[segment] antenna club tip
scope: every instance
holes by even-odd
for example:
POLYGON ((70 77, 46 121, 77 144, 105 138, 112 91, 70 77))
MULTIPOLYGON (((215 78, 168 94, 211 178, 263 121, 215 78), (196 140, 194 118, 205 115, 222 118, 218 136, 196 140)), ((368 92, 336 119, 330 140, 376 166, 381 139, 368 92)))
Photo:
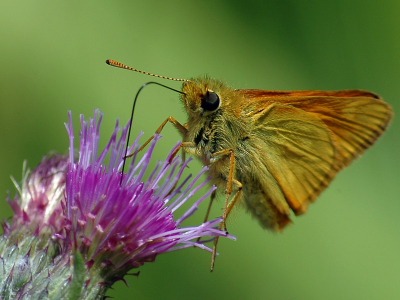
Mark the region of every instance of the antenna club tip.
POLYGON ((111 65, 110 61, 112 60, 107 59, 106 62, 106 64, 111 65))

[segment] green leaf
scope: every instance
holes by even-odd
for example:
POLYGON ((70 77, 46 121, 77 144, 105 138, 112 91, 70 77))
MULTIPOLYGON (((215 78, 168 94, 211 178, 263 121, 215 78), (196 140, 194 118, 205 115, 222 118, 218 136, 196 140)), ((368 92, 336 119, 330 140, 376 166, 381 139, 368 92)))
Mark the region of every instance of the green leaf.
POLYGON ((68 299, 70 300, 74 300, 78 299, 81 294, 82 288, 83 287, 85 270, 84 263, 82 256, 77 250, 74 254, 74 271, 68 295, 68 299))

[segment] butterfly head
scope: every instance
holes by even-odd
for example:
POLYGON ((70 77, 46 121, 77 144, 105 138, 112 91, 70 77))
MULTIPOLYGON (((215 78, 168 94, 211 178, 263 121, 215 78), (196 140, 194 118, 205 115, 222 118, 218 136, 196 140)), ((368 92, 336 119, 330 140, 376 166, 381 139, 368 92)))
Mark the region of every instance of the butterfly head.
POLYGON ((194 114, 198 115, 205 116, 212 114, 216 112, 223 106, 225 102, 226 86, 220 81, 206 77, 202 77, 200 78, 195 78, 183 83, 182 92, 184 93, 181 97, 186 110, 188 114, 192 115, 194 114))

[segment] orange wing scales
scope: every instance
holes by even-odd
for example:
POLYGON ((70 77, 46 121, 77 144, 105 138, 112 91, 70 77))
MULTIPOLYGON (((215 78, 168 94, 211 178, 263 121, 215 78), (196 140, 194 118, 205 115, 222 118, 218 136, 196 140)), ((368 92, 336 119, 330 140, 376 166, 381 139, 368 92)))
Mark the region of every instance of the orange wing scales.
POLYGON ((249 208, 264 227, 279 231, 290 222, 287 204, 297 215, 306 212, 308 204, 314 201, 319 194, 327 187, 339 170, 350 164, 352 160, 361 154, 375 142, 387 127, 392 117, 391 107, 382 101, 378 95, 366 91, 354 90, 347 90, 334 92, 312 91, 299 91, 289 92, 254 90, 235 90, 241 94, 245 100, 242 113, 244 117, 253 119, 254 126, 252 136, 254 141, 250 148, 259 149, 262 153, 255 153, 251 156, 259 155, 260 159, 255 162, 258 166, 252 166, 257 170, 255 176, 264 196, 244 194, 249 208))

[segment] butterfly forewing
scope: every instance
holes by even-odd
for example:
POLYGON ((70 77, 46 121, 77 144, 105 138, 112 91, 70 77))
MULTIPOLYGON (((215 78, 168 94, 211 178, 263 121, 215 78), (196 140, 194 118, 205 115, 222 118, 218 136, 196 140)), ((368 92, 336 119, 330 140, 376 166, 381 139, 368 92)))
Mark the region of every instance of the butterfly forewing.
POLYGON ((305 212, 309 203, 313 201, 323 191, 339 170, 346 166, 372 144, 382 133, 387 126, 391 118, 391 108, 375 94, 363 91, 351 90, 333 92, 311 91, 299 91, 289 92, 254 90, 237 90, 246 100, 242 112, 246 117, 253 119, 252 145, 257 151, 252 157, 259 156, 257 162, 259 171, 255 175, 265 194, 276 207, 280 213, 288 213, 286 202, 297 215, 305 212))

